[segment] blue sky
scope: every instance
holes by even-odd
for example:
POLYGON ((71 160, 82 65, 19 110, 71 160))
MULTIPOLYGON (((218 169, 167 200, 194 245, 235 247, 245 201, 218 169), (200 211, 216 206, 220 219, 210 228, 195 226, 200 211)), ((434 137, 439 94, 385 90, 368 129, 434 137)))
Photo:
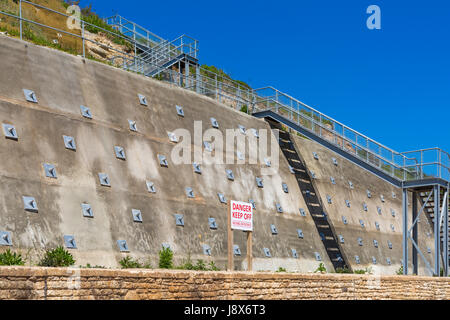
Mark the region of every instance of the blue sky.
POLYGON ((132 1, 102 0, 88 1, 82 0, 81 5, 93 4, 94 11, 104 17, 118 13, 166 39, 173 39, 182 34, 190 35, 200 41, 200 62, 220 67, 237 79, 245 81, 255 88, 271 85, 289 94, 356 130, 398 151, 405 151, 438 146, 450 152, 449 118, 450 111, 450 2, 443 0, 417 1, 391 0, 387 1, 371 0, 320 1, 316 0, 279 1, 244 1, 230 0, 225 2, 211 1, 132 1), (367 7, 374 4, 381 8, 381 30, 370 30, 366 27, 367 7))

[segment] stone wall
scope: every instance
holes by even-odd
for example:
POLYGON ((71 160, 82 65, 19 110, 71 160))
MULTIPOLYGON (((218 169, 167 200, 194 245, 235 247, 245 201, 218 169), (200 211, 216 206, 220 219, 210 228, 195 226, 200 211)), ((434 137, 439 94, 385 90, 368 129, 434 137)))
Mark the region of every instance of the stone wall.
POLYGON ((267 300, 330 299, 450 299, 450 282, 448 278, 436 278, 412 276, 381 276, 338 274, 257 273, 237 272, 201 272, 173 270, 123 270, 81 269, 22 267, 1 267, 0 272, 0 299, 165 299, 211 299, 250 300, 263 299, 267 300))

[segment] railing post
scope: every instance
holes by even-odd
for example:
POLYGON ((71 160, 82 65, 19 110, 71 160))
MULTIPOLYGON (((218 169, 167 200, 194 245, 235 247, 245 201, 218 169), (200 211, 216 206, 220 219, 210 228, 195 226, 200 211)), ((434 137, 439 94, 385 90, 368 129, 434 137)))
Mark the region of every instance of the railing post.
POLYGON ((83 54, 83 58, 85 58, 86 57, 85 52, 85 25, 83 20, 81 21, 82 27, 82 42, 83 54))
POLYGON ((22 34, 23 34, 22 17, 22 0, 20 0, 19 5, 19 11, 20 23, 19 21, 20 27, 20 40, 23 40, 22 34))

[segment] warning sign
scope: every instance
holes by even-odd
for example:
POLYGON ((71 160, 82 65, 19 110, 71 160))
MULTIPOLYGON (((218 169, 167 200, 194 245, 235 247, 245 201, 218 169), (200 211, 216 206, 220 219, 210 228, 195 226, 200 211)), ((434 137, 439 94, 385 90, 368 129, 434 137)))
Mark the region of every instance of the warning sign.
POLYGON ((249 231, 253 231, 253 208, 250 203, 240 202, 232 200, 230 202, 231 209, 230 207, 231 217, 231 229, 249 231))

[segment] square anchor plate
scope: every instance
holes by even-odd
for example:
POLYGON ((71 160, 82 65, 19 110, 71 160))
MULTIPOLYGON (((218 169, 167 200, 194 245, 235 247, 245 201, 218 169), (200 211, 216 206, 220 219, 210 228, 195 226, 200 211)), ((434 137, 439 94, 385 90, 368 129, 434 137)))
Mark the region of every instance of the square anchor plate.
POLYGON ((176 225, 179 226, 184 226, 184 216, 181 214, 174 214, 175 218, 176 225))
POLYGON ((283 213, 283 210, 280 204, 278 203, 276 203, 276 208, 278 213, 283 213))
POLYGON ((377 212, 380 216, 382 213, 382 208, 381 207, 377 207, 377 212))
POLYGON ((259 188, 263 188, 263 182, 262 178, 256 177, 256 183, 258 187, 259 188))
POLYGON ((68 136, 63 135, 64 143, 66 148, 72 150, 76 151, 76 145, 74 137, 68 136))
POLYGON ((378 248, 378 241, 377 240, 373 240, 374 247, 377 248, 378 248))
POLYGON ((167 132, 169 139, 172 142, 177 143, 179 142, 178 138, 175 133, 171 132, 167 132))
POLYGON ((277 235, 278 233, 278 231, 275 225, 271 224, 270 226, 271 232, 273 235, 277 235))
POLYGON ((384 195, 380 195, 380 198, 383 203, 385 202, 385 200, 384 195))
POLYGON ((253 209, 256 209, 256 203, 253 199, 249 199, 248 201, 252 206, 253 209))
POLYGON ((106 186, 109 187, 111 186, 109 177, 108 176, 106 173, 98 173, 99 179, 99 181, 102 186, 106 186))
POLYGON ((138 94, 139 101, 141 105, 146 106, 148 106, 147 98, 143 95, 142 94, 138 94))
POLYGON ((218 121, 214 118, 212 116, 210 119, 212 127, 218 129, 219 127, 218 121))
POLYGON ((187 197, 190 198, 195 198, 195 196, 192 188, 190 187, 188 187, 185 189, 187 197))
POLYGON ((237 158, 242 161, 245 160, 245 157, 243 153, 239 151, 237 151, 237 158))
POLYGON ((212 152, 213 150, 212 144, 210 142, 206 141, 204 141, 203 146, 204 144, 204 149, 209 152, 212 152))
POLYGON ((335 178, 334 177, 330 177, 331 182, 334 186, 336 183, 335 178))
POLYGON ((391 249, 392 249, 393 246, 391 242, 388 240, 387 244, 388 242, 388 248, 391 249))
POLYGON ((49 164, 45 163, 44 165, 44 169, 46 177, 47 177, 55 179, 57 178, 57 175, 56 170, 54 165, 49 164))
POLYGON ((348 223, 348 222, 345 216, 342 216, 342 220, 345 225, 349 224, 348 223))
POLYGON ((259 138, 259 133, 257 129, 251 128, 252 134, 253 132, 254 137, 259 138))
POLYGON ((392 263, 390 258, 387 258, 386 261, 388 265, 392 265, 390 264, 392 263))
POLYGON ((238 245, 234 245, 233 248, 233 252, 235 256, 241 256, 241 251, 238 245))
POLYGON ((115 146, 114 148, 116 157, 121 160, 126 160, 126 156, 124 148, 119 146, 115 146))
POLYGON ((184 113, 183 107, 181 106, 176 105, 176 109, 177 113, 180 117, 184 117, 185 114, 184 113))
POLYGON ((132 120, 128 120, 129 125, 129 129, 134 132, 137 132, 138 131, 136 121, 132 120))
POLYGON ((336 158, 332 158, 332 161, 335 166, 339 165, 338 164, 338 162, 336 158))
POLYGON ((271 256, 270 250, 267 248, 263 248, 263 251, 266 257, 270 258, 271 256))
POLYGON ((372 197, 371 191, 369 190, 365 191, 367 192, 367 197, 370 198, 372 197))
POLYGON ((288 187, 286 183, 282 183, 282 188, 285 193, 289 193, 288 187))
POLYGON ((352 207, 351 206, 351 205, 349 200, 345 200, 345 203, 348 208, 352 207))
POLYGON ((314 171, 310 170, 310 175, 312 179, 316 179, 316 175, 314 171))
POLYGON ((209 245, 205 244, 202 245, 203 249, 203 253, 208 256, 211 256, 211 247, 209 245))
POLYGON ((163 155, 159 155, 158 153, 158 156, 159 162, 162 167, 168 167, 168 162, 165 156, 163 155))
POLYGON ((375 266, 377 264, 377 260, 373 255, 372 257, 372 262, 375 266))
POLYGON ((146 181, 147 188, 148 192, 152 193, 156 193, 156 188, 153 182, 149 181, 146 181))
POLYGON ((313 253, 315 254, 315 257, 317 261, 322 261, 321 255, 317 252, 313 253))
POLYGON ((379 231, 380 230, 380 226, 378 222, 375 222, 376 229, 379 231))
POLYGON ((341 235, 338 236, 339 238, 340 243, 344 244, 345 242, 345 240, 343 236, 341 235))
POLYGON ((313 152, 313 155, 314 159, 319 160, 319 157, 317 153, 315 152, 313 152))
POLYGON ((358 238, 357 241, 359 246, 363 246, 363 242, 362 238, 358 238))
POLYGON ((94 216, 93 210, 90 204, 84 203, 81 204, 81 205, 83 216, 86 217, 93 218, 94 216))
POLYGON ((294 259, 298 259, 298 254, 296 250, 297 249, 291 249, 292 256, 294 259))
POLYGON ((194 161, 193 166, 194 172, 198 174, 202 174, 201 167, 200 165, 195 162, 194 161))
POLYGON ((126 240, 117 240, 117 244, 119 248, 120 252, 128 252, 130 251, 127 244, 126 240))
POLYGON ((142 215, 141 211, 137 209, 132 209, 132 211, 133 221, 136 222, 142 223, 143 222, 142 215))
POLYGON ((297 232, 298 238, 303 239, 304 237, 304 235, 302 229, 297 229, 297 232))
POLYGON ((23 89, 24 95, 27 101, 34 103, 38 103, 38 101, 35 92, 31 90, 25 89, 23 89))
POLYGON ((332 199, 330 195, 326 195, 327 201, 329 204, 332 204, 332 199))
POLYGON ((365 226, 364 221, 360 219, 359 221, 360 225, 364 228, 365 226))
POLYGON ((232 170, 228 169, 227 168, 226 173, 227 179, 231 181, 234 181, 234 175, 232 170))
POLYGON ((301 208, 298 210, 300 211, 300 215, 304 217, 306 216, 306 212, 305 209, 301 208))
POLYGON ((23 196, 24 209, 27 211, 32 212, 38 212, 37 202, 36 201, 34 197, 27 196, 23 196))
POLYGON ((18 135, 16 130, 14 126, 10 124, 3 124, 3 128, 4 134, 7 139, 18 140, 18 135))
POLYGON ((77 248, 74 236, 70 235, 64 235, 64 241, 66 248, 71 249, 77 249, 77 248))
POLYGON ((395 218, 396 214, 395 210, 391 209, 391 214, 393 218, 394 216, 395 218))
POLYGON ((168 249, 172 250, 170 244, 168 243, 162 243, 162 248, 164 249, 168 249))
POLYGON ((367 212, 368 211, 368 207, 366 203, 363 203, 363 210, 367 212))
POLYGON ((12 246, 12 242, 11 233, 7 231, 0 231, 0 245, 3 246, 12 246))
POLYGON ((219 193, 218 193, 219 200, 221 203, 225 203, 226 205, 227 201, 225 196, 223 195, 225 194, 219 193))
POLYGON ((244 126, 240 125, 238 125, 240 133, 245 135, 246 133, 246 128, 244 126))
POLYGON ((290 165, 289 164, 289 169, 290 173, 295 174, 295 172, 294 168, 290 165))
POLYGON ((355 259, 356 264, 360 264, 360 260, 359 255, 358 257, 356 254, 355 259))
POLYGON ((215 219, 215 218, 210 217, 209 219, 208 217, 208 221, 210 229, 216 230, 218 227, 217 228, 217 223, 215 219))
POLYGON ((266 158, 264 158, 265 165, 268 167, 271 167, 271 163, 270 159, 266 158))
POLYGON ((80 108, 81 114, 84 118, 91 119, 92 119, 92 114, 90 108, 89 108, 85 106, 81 105, 80 108))
POLYGON ((350 189, 354 189, 354 185, 353 185, 352 181, 347 182, 349 183, 349 185, 350 189))

